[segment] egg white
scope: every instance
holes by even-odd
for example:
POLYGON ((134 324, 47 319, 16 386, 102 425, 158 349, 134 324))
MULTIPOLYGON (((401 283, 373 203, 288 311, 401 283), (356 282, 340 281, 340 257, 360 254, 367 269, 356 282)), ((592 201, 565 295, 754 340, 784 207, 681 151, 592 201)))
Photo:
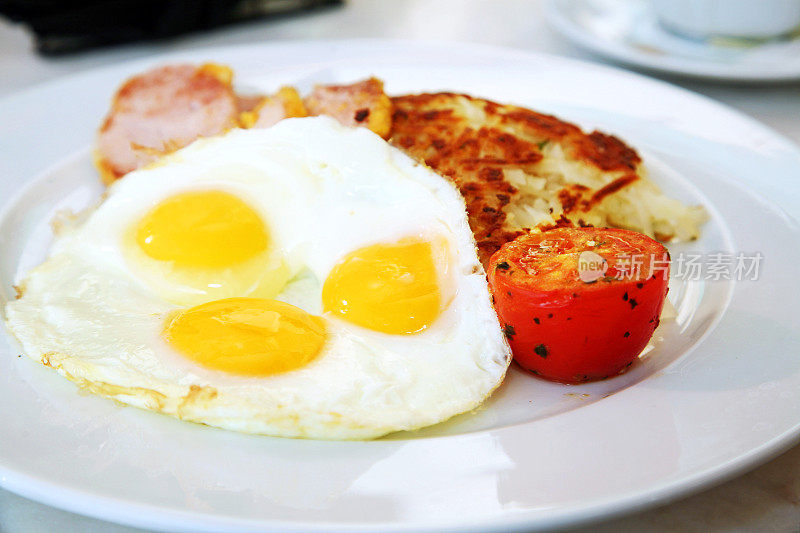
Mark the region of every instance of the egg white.
POLYGON ((450 182, 405 156, 368 130, 346 128, 325 117, 286 120, 267 130, 235 130, 216 138, 200 140, 153 166, 132 173, 110 187, 106 198, 82 223, 58 239, 49 258, 22 281, 23 296, 7 305, 7 324, 28 356, 50 366, 90 391, 183 419, 234 430, 280 436, 337 439, 373 438, 390 432, 429 426, 477 406, 501 383, 511 355, 494 311, 460 194, 450 182), (362 328, 325 314, 329 337, 321 354, 307 366, 287 373, 265 377, 245 377, 201 367, 176 352, 161 338, 165 317, 177 308, 125 257, 124 233, 158 202, 181 191, 210 189, 227 191, 244 199, 268 224, 271 238, 291 269, 293 279, 276 298, 321 315, 321 286, 334 264, 347 253, 364 246, 414 236, 445 243, 447 267, 441 277, 447 304, 439 318, 426 330, 416 335, 390 335, 362 328))

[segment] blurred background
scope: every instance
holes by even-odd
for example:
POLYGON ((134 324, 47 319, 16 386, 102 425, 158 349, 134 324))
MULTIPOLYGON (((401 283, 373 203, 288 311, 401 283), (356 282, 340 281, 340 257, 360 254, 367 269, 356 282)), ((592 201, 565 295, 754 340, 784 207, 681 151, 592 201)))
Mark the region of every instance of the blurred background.
MULTIPOLYGON (((655 0, 163 0, 0 0, 0 96, 61 75, 159 53, 212 46, 304 39, 383 38, 486 43, 621 65, 660 77, 729 104, 765 122, 796 140, 800 140, 797 124, 800 113, 800 40, 795 32, 785 32, 773 39, 734 38, 712 34, 707 39, 684 37, 664 28, 655 15, 655 0)), ((792 4, 800 10, 800 0, 666 0, 669 5, 687 4, 687 19, 715 21, 715 14, 739 13, 743 21, 754 18, 747 6, 769 14, 767 2, 788 3, 790 7, 775 12, 782 17, 793 16, 792 4), (744 11, 731 10, 732 3, 745 4, 744 11)))
POLYGON ((46 55, 58 55, 78 52, 86 49, 123 43, 163 39, 242 22, 313 11, 328 6, 339 4, 340 0, 99 0, 92 1, 60 0, 2 0, 0 4, 0 11, 12 21, 21 23, 32 31, 37 52, 46 55))

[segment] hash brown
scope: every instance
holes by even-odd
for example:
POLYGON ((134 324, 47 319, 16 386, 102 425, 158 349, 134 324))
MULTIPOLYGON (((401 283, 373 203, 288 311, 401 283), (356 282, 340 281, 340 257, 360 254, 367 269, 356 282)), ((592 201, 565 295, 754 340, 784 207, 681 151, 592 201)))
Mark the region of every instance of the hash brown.
POLYGON ((478 244, 480 257, 485 266, 492 253, 526 229, 557 224, 611 226, 637 230, 664 241, 695 239, 706 214, 701 207, 692 207, 665 196, 648 180, 640 157, 635 150, 617 138, 597 131, 585 133, 577 126, 554 117, 519 107, 454 93, 434 93, 392 97, 394 109, 390 142, 455 182, 465 198, 471 226, 478 244))

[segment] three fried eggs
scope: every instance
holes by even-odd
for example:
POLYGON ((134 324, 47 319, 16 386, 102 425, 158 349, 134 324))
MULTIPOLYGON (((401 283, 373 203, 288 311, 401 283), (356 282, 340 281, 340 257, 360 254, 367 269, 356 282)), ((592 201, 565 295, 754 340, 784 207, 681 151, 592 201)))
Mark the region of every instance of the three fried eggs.
POLYGON ((101 205, 58 238, 47 261, 27 274, 22 297, 7 306, 7 323, 29 356, 51 366, 89 390, 132 404, 189 420, 240 431, 282 436, 337 439, 368 438, 434 424, 479 405, 501 382, 511 357, 491 303, 460 194, 450 182, 416 163, 367 130, 345 128, 327 117, 285 120, 267 130, 234 130, 220 137, 203 139, 113 184, 101 205))

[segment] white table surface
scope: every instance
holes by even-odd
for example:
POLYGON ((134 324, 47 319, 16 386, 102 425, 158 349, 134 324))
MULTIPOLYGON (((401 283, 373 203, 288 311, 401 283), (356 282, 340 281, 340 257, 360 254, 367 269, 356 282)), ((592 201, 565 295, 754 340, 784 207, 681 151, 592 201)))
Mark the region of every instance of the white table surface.
MULTIPOLYGON (((604 61, 571 45, 548 28, 543 18, 541 2, 533 0, 349 0, 344 6, 301 16, 254 22, 158 43, 123 46, 54 59, 41 58, 34 53, 31 38, 24 28, 0 20, 0 96, 70 73, 159 53, 209 46, 295 39, 355 38, 362 37, 465 41, 507 46, 595 61, 604 61)), ((800 445, 749 473, 704 492, 652 510, 582 528, 575 532, 653 531, 657 532, 686 531, 736 532, 741 531, 800 532, 800 445)), ((800 143, 800 82, 780 85, 736 85, 667 78, 671 82, 728 104, 750 115, 800 143)), ((0 533, 75 532, 116 533, 141 531, 68 513, 27 500, 0 489, 0 533)))

